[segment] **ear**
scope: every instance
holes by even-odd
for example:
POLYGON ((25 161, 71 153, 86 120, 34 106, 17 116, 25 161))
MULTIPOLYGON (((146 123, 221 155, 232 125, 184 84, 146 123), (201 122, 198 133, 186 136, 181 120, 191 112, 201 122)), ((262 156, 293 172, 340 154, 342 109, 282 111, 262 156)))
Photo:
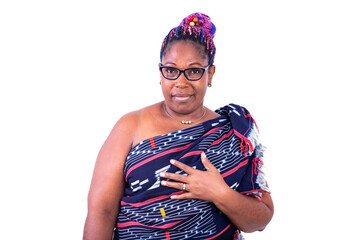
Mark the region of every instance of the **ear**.
POLYGON ((161 65, 161 61, 158 65, 159 69, 160 79, 160 86, 162 82, 163 77, 162 79, 162 74, 160 69, 161 65))
POLYGON ((212 83, 212 79, 216 69, 215 65, 212 65, 209 70, 208 83, 209 84, 211 85, 212 83))
POLYGON ((161 61, 158 65, 158 66, 160 77, 162 77, 161 71, 160 68, 162 64, 161 65, 161 61))

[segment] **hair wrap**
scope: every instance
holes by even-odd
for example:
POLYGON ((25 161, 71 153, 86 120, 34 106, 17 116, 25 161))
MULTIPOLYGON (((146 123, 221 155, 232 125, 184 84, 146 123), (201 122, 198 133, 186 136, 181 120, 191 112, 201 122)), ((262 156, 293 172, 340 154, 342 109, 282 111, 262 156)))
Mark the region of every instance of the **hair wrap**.
POLYGON ((198 27, 204 30, 210 34, 212 39, 213 38, 214 38, 216 30, 216 28, 214 24, 211 21, 210 17, 204 14, 200 13, 194 13, 183 19, 181 23, 180 22, 180 26, 183 26, 190 25, 191 22, 194 22, 194 26, 192 27, 198 27))
POLYGON ((213 64, 214 59, 216 50, 215 45, 213 41, 216 31, 216 27, 211 21, 210 17, 202 13, 194 13, 188 16, 182 20, 179 26, 173 28, 168 34, 165 38, 162 44, 160 55, 160 60, 161 60, 166 51, 167 47, 170 42, 178 40, 190 40, 201 45, 205 46, 205 53, 209 58, 209 65, 213 64))

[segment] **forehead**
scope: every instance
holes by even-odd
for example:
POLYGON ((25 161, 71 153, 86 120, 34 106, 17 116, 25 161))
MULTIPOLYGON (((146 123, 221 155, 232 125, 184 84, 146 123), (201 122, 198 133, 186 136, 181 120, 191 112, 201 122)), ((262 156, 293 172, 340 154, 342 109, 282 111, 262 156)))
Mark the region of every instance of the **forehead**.
POLYGON ((192 41, 180 40, 182 41, 175 41, 169 44, 168 48, 165 55, 163 57, 163 62, 167 62, 168 61, 176 63, 182 63, 197 62, 201 63, 206 64, 207 60, 207 57, 204 52, 204 46, 203 46, 192 41))

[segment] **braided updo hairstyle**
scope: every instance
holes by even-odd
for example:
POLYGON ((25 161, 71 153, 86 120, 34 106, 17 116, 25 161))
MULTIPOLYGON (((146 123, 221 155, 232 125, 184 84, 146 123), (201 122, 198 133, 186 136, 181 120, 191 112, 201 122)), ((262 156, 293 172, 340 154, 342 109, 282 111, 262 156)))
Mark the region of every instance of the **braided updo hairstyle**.
POLYGON ((172 42, 182 40, 189 40, 200 45, 204 47, 204 54, 208 57, 209 61, 209 65, 213 65, 216 50, 213 39, 215 35, 216 29, 215 25, 211 21, 210 17, 204 14, 200 13, 194 13, 183 19, 180 25, 170 30, 163 42, 160 53, 160 61, 163 58, 172 42))

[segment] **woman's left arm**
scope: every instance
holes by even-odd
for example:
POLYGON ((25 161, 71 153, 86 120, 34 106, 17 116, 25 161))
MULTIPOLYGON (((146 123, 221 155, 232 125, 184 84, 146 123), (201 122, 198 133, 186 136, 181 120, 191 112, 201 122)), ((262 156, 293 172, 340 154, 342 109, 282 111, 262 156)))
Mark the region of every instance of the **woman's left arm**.
POLYGON ((187 192, 179 195, 174 195, 170 198, 179 200, 184 199, 198 199, 213 202, 229 219, 237 228, 244 232, 262 231, 270 221, 273 215, 274 208, 270 194, 263 192, 261 201, 251 196, 242 195, 228 186, 217 169, 210 162, 203 153, 201 157, 202 162, 206 169, 206 171, 197 170, 176 160, 170 160, 171 163, 188 174, 188 176, 172 173, 165 172, 160 174, 161 177, 167 178, 176 181, 162 181, 162 185, 182 190, 184 187, 184 183, 187 192))
POLYGON ((227 189, 223 191, 213 203, 224 213, 237 228, 244 232, 249 232, 260 231, 264 230, 266 226, 270 221, 273 215, 274 209, 271 197, 269 193, 263 193, 261 201, 251 196, 243 195, 228 187, 227 189))

